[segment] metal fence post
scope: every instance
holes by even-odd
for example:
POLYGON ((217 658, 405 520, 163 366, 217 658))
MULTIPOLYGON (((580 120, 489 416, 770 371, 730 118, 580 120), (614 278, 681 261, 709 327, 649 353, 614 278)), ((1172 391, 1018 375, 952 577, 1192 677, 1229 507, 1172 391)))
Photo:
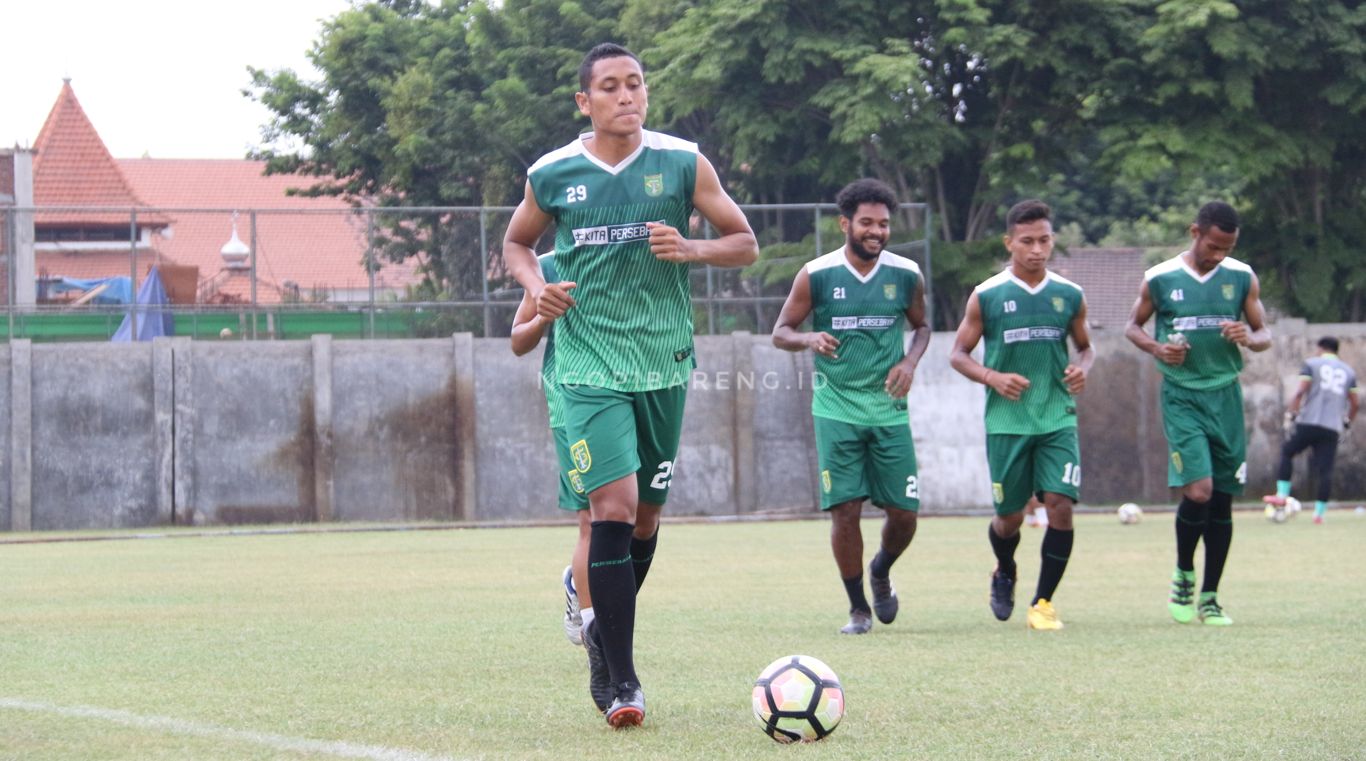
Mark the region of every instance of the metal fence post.
POLYGON ((488 287, 488 260, 487 231, 486 223, 487 213, 485 207, 480 207, 479 218, 480 242, 481 272, 483 315, 483 337, 490 337, 490 330, 491 310, 488 287))
MULTIPOLYGON (((705 265, 707 297, 708 335, 715 335, 715 312, 716 308, 715 299, 714 268, 710 265, 705 265)), ((713 237, 714 231, 709 221, 704 221, 704 237, 709 240, 713 237)))
POLYGON ((923 238, 925 250, 925 259, 926 263, 925 272, 926 308, 926 319, 932 331, 934 330, 934 311, 932 265, 931 240, 932 221, 931 216, 932 212, 930 207, 927 203, 924 207, 925 213, 925 222, 923 230, 923 238))
POLYGON ((7 340, 12 340, 14 336, 14 312, 17 293, 15 280, 17 275, 18 234, 17 211, 12 211, 4 214, 5 224, 4 229, 7 275, 6 279, 7 287, 6 301, 7 313, 7 340))
POLYGON ((822 218, 820 206, 816 206, 813 210, 813 227, 816 250, 813 254, 813 258, 822 254, 824 250, 822 243, 821 224, 822 218))
POLYGON ((371 340, 375 339, 375 323, 376 301, 375 284, 376 258, 374 250, 374 213, 372 209, 366 209, 366 254, 365 258, 369 279, 368 335, 371 340))
POLYGON ((251 335, 254 341, 257 337, 257 323, 258 319, 257 310, 257 222, 257 211, 254 209, 249 211, 250 237, 250 269, 251 273, 250 282, 251 306, 250 312, 251 318, 251 335))
POLYGON ((136 272, 137 268, 136 255, 136 248, 138 239, 137 230, 137 211, 135 207, 130 213, 130 279, 131 287, 130 320, 131 336, 130 340, 138 341, 137 288, 137 281, 136 272))

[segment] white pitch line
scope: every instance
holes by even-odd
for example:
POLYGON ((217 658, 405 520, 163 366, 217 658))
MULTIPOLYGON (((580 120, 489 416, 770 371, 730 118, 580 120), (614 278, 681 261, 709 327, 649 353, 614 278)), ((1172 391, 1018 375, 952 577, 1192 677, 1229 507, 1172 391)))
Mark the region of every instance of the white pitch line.
POLYGON ((137 728, 153 730, 174 734, 233 741, 258 745, 281 751, 325 754, 342 758, 371 759, 375 761, 454 761, 450 757, 428 755, 403 749, 357 744, 339 741, 323 741, 262 732, 248 731, 160 716, 146 716, 125 711, 86 706, 64 706, 47 703, 0 697, 0 708, 86 719, 95 719, 137 728))

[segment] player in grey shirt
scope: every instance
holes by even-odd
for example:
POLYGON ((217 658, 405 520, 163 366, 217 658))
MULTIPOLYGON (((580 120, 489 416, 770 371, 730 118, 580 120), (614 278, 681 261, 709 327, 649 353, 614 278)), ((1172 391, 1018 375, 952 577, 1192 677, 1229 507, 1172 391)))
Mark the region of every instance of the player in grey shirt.
POLYGON ((1331 478, 1338 441, 1359 411, 1359 391, 1355 371, 1337 357, 1339 342, 1335 337, 1323 337, 1317 342, 1318 354, 1306 360, 1300 372, 1298 388, 1286 411, 1295 424, 1293 433, 1283 446, 1278 470, 1277 493, 1263 498, 1268 504, 1283 508, 1290 496, 1294 457, 1307 448, 1312 449, 1310 464, 1317 483, 1314 523, 1322 523, 1331 490, 1331 478))

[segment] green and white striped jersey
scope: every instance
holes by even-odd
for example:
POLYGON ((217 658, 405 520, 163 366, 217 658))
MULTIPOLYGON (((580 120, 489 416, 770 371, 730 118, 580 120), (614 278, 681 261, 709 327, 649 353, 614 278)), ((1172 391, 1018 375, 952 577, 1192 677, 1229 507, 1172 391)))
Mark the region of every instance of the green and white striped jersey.
MULTIPOLYGON (((543 353, 540 383, 544 391, 548 412, 549 427, 553 429, 564 425, 563 404, 559 392, 555 369, 555 322, 545 332, 545 347, 543 353)), ((560 278, 554 263, 554 252, 538 255, 538 263, 543 278, 547 284, 559 282, 560 278)))
POLYGON ((571 294, 577 303, 555 322, 558 381, 630 392, 667 388, 687 381, 694 366, 692 305, 688 265, 660 261, 649 251, 647 222, 664 222, 688 234, 698 157, 697 144, 646 130, 639 148, 616 166, 610 166, 593 156, 584 145, 593 137, 589 133, 542 157, 527 172, 535 203, 556 222, 555 263, 562 280, 577 283, 571 294))
POLYGON ((1249 265, 1228 257, 1202 277, 1185 262, 1183 254, 1147 269, 1145 279, 1154 308, 1156 341, 1167 342, 1173 333, 1181 333, 1191 346, 1185 360, 1180 366, 1171 366, 1157 359, 1157 367, 1169 382, 1194 390, 1218 389, 1236 382, 1243 365, 1241 348, 1221 335, 1222 323, 1241 320, 1245 300, 1250 290, 1253 274, 1249 265))
POLYGON ((1011 401, 988 387, 986 397, 985 422, 987 434, 1041 435, 1076 426, 1076 405, 1062 378, 1069 359, 1068 337, 1071 324, 1084 304, 1081 286, 1048 271, 1043 280, 1032 288, 1007 269, 982 283, 975 289, 982 317, 985 346, 985 366, 997 372, 1020 374, 1031 382, 1018 401, 1011 401))
POLYGON ((840 341, 835 360, 816 354, 813 360, 817 377, 813 382, 812 415, 857 425, 880 426, 909 424, 905 398, 895 399, 883 387, 890 368, 905 357, 905 314, 921 281, 920 269, 913 261, 883 250, 874 267, 866 276, 860 276, 848 261, 843 247, 813 260, 806 265, 810 285, 813 331, 829 333, 840 341))

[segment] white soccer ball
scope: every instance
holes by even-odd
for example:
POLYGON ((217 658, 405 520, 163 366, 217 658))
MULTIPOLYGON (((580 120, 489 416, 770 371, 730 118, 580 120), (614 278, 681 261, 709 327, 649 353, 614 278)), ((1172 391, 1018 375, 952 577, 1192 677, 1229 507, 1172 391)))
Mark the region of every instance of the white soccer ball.
POLYGON ((1286 500, 1285 510, 1288 517, 1292 517, 1301 511, 1302 505, 1300 501, 1293 497, 1287 497, 1286 500))
POLYGON ((1268 520, 1274 523, 1284 523, 1287 519, 1288 515, 1285 507, 1279 506, 1272 504, 1267 504, 1265 508, 1265 515, 1268 520))
POLYGON ((844 694, 838 678, 828 665, 811 656, 791 655, 774 661, 761 672, 752 690, 752 705, 755 716, 764 732, 780 743, 819 741, 834 731, 844 714, 844 694))
POLYGON ((1143 512, 1141 508, 1135 503, 1125 503, 1118 508, 1117 515, 1120 523, 1127 525, 1137 524, 1142 520, 1143 512))

